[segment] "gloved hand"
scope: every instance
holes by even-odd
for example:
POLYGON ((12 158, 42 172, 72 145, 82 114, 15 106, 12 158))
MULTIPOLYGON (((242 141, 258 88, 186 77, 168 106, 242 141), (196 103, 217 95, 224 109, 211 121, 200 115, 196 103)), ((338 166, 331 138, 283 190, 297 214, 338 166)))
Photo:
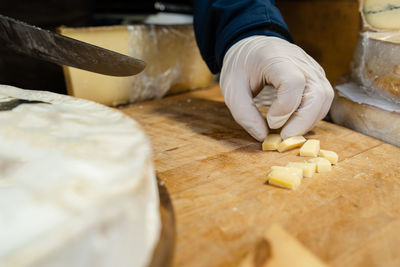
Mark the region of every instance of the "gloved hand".
POLYGON ((328 112, 333 99, 334 93, 329 81, 326 79, 324 71, 319 64, 299 47, 280 38, 264 36, 252 36, 239 41, 228 50, 224 58, 220 78, 221 90, 227 105, 236 121, 251 135, 259 141, 263 141, 268 134, 268 130, 265 119, 261 115, 254 104, 253 99, 265 85, 271 85, 277 89, 277 97, 272 104, 267 115, 267 121, 270 129, 277 129, 282 127, 281 134, 282 138, 305 134, 319 121, 325 117, 328 112))

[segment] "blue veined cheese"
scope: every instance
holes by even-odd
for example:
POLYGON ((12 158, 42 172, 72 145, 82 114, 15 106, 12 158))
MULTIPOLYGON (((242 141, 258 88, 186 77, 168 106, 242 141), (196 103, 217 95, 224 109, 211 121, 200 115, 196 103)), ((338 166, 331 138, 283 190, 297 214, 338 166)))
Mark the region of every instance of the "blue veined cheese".
POLYGON ((24 90, 8 86, 0 85, 0 266, 28 267, 73 266, 146 266, 149 261, 160 231, 159 204, 155 176, 151 158, 151 148, 148 139, 135 121, 120 112, 89 101, 47 92, 24 90))
POLYGON ((374 29, 381 30, 396 30, 400 29, 400 0, 362 0, 361 3, 362 17, 363 15, 364 23, 368 23, 367 28, 369 26, 374 29))

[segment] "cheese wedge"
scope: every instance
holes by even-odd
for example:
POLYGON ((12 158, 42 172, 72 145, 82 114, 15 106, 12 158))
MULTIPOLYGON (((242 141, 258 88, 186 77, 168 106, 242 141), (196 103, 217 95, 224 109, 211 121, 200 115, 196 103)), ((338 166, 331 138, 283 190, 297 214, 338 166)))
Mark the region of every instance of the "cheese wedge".
POLYGON ((168 93, 175 93, 187 90, 209 86, 213 80, 213 76, 207 67, 199 52, 195 39, 192 25, 123 25, 115 26, 80 28, 72 28, 62 27, 58 29, 60 34, 86 42, 127 55, 143 60, 147 63, 146 68, 140 74, 128 77, 115 77, 98 74, 70 67, 64 65, 64 72, 68 90, 68 94, 81 98, 92 100, 103 104, 112 106, 161 97, 168 93))
POLYGON ((312 163, 316 163, 317 167, 317 172, 320 173, 327 172, 331 171, 332 167, 331 166, 331 162, 324 158, 318 157, 316 158, 310 159, 306 162, 312 163))
POLYGON ((311 139, 309 140, 307 140, 302 146, 300 150, 300 156, 306 157, 310 156, 311 157, 317 157, 320 149, 320 142, 319 140, 311 139))
POLYGON ((301 180, 302 178, 298 175, 298 171, 287 170, 290 168, 286 169, 279 169, 271 171, 268 176, 268 183, 279 187, 291 189, 295 189, 301 184, 301 180))
POLYGON ((316 163, 300 162, 291 162, 287 164, 287 167, 293 168, 297 168, 302 169, 303 173, 303 177, 310 178, 311 178, 316 171, 316 163))
POLYGON ((327 150, 323 150, 321 149, 319 153, 319 157, 320 156, 330 161, 332 165, 333 164, 337 164, 338 160, 338 154, 336 152, 327 150))
POLYGON ((306 141, 306 139, 302 136, 296 136, 285 139, 278 145, 277 150, 280 152, 282 152, 299 147, 305 143, 306 141))
POLYGON ((269 134, 264 141, 262 145, 262 150, 265 151, 277 150, 278 145, 282 142, 282 138, 281 138, 280 134, 269 134))

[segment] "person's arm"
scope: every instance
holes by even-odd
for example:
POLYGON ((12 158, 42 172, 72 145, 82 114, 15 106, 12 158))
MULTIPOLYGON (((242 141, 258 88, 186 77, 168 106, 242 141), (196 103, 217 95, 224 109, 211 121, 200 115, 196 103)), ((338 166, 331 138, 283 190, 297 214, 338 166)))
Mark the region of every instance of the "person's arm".
POLYGON ((326 78, 323 70, 318 63, 297 46, 291 43, 289 32, 278 9, 274 5, 274 0, 196 0, 195 5, 195 20, 194 25, 197 40, 201 54, 212 72, 216 73, 221 71, 220 84, 225 101, 235 120, 257 140, 262 141, 268 133, 266 122, 258 111, 253 101, 253 97, 267 84, 271 85, 277 89, 277 98, 273 103, 267 115, 268 126, 273 129, 282 128, 281 135, 284 138, 305 133, 328 113, 333 97, 333 90, 326 78))

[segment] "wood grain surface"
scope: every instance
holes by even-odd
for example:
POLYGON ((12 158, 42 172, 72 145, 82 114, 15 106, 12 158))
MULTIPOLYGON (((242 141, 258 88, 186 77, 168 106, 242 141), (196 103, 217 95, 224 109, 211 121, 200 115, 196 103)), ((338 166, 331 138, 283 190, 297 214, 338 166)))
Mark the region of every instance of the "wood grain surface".
POLYGON ((154 151, 154 159, 158 177, 164 182, 170 194, 176 215, 177 237, 174 266, 236 266, 254 246, 271 224, 278 224, 322 260, 332 266, 400 266, 400 149, 345 128, 322 121, 305 137, 320 139, 322 148, 337 151, 340 157, 339 162, 330 173, 317 174, 312 178, 304 178, 301 186, 294 192, 265 184, 267 173, 271 165, 284 165, 290 161, 301 161, 296 150, 283 153, 261 151, 261 145, 249 136, 234 122, 219 93, 219 87, 212 88, 125 107, 123 111, 138 121, 151 139, 154 151))

